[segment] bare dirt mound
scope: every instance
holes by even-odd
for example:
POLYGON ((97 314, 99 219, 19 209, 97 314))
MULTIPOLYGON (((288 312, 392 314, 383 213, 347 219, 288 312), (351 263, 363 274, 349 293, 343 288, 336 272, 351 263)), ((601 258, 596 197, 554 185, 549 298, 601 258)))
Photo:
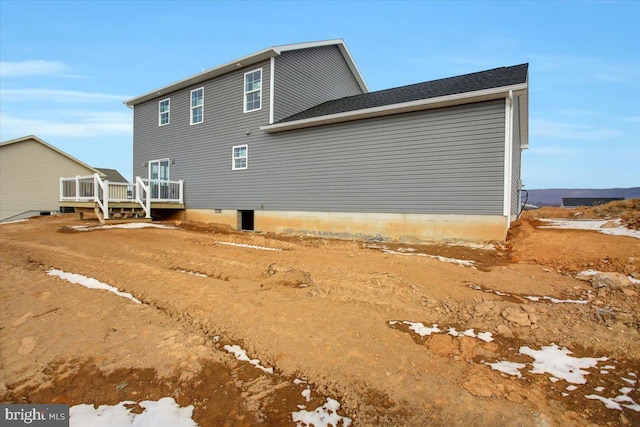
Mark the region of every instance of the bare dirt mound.
POLYGON ((0 230, 0 352, 0 401, 15 401, 104 404, 172 396, 182 405, 194 404, 194 417, 201 426, 270 424, 293 425, 291 414, 303 406, 311 412, 328 398, 337 399, 342 406, 340 414, 351 418, 355 425, 568 425, 640 425, 640 413, 633 409, 640 399, 637 377, 640 373, 640 286, 597 288, 573 275, 587 268, 624 273, 637 268, 634 258, 640 259, 639 240, 584 231, 539 229, 535 219, 525 217, 513 225, 508 246, 407 245, 235 232, 226 228, 186 222, 165 222, 165 228, 93 228, 97 221, 84 221, 85 231, 69 228, 79 223, 64 215, 5 225, 0 230), (543 350, 596 360, 597 367, 585 368, 585 383, 577 385, 537 369, 527 352, 543 350), (103 290, 91 289, 48 274, 51 269, 83 275, 133 295, 141 304, 103 290), (245 349, 248 361, 237 360, 226 346, 245 349), (512 374, 493 369, 504 361, 514 364, 512 374))

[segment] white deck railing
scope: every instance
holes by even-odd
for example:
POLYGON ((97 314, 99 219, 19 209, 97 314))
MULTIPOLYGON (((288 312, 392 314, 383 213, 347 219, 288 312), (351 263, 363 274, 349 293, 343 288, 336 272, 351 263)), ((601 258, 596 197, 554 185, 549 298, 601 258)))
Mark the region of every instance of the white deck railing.
POLYGON ((152 180, 136 177, 136 184, 112 182, 103 179, 97 174, 60 179, 60 201, 91 202, 96 202, 104 214, 105 219, 109 219, 109 203, 118 202, 137 202, 144 210, 147 218, 150 218, 150 202, 175 203, 182 204, 184 184, 183 180, 152 180))

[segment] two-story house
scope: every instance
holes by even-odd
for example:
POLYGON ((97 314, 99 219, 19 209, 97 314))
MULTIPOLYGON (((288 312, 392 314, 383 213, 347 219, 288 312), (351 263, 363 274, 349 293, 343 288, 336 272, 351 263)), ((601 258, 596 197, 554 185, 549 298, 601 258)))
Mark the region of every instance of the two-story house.
POLYGON ((521 151, 528 146, 528 65, 524 64, 373 92, 369 91, 343 40, 331 40, 273 47, 251 54, 126 101, 134 115, 133 150, 134 174, 156 180, 184 180, 185 219, 228 224, 238 229, 280 232, 300 232, 332 236, 371 236, 428 240, 455 239, 478 240, 502 240, 519 209, 521 151))

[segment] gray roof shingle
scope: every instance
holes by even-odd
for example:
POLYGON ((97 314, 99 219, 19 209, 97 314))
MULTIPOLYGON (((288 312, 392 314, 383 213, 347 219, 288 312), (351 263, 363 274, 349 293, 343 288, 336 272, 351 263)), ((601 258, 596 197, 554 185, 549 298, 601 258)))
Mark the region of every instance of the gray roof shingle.
POLYGON ((502 67, 479 72, 425 82, 351 96, 325 102, 285 118, 277 123, 281 123, 377 107, 463 93, 495 88, 523 83, 527 82, 528 63, 507 67, 502 67))

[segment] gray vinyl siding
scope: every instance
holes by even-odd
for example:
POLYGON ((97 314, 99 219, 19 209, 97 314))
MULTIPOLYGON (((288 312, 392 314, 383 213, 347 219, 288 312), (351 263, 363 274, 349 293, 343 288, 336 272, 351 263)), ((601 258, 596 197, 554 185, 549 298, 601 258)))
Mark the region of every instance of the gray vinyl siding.
MULTIPOLYGON (((502 215, 504 184, 504 100, 499 100, 355 121, 271 134, 260 131, 257 127, 268 123, 268 94, 263 91, 263 110, 242 115, 242 76, 243 70, 205 84, 205 123, 189 127, 188 89, 171 95, 171 125, 158 127, 158 100, 136 106, 134 133, 134 170, 137 175, 146 176, 147 170, 140 165, 149 160, 169 157, 176 161, 171 167, 171 179, 184 179, 186 208, 291 211, 462 214, 502 215), (248 144, 248 169, 233 171, 231 167, 233 146, 248 144)), ((266 63, 263 67, 263 80, 268 81, 268 67, 266 63)))
POLYGON ((274 103, 274 121, 276 122, 284 118, 330 100, 363 93, 337 46, 327 46, 316 48, 288 51, 275 58, 274 86, 275 90, 274 103))
POLYGON ((522 152, 520 134, 520 124, 519 97, 515 96, 513 101, 514 109, 514 117, 512 130, 513 136, 512 156, 511 199, 511 216, 518 215, 520 206, 519 187, 521 176, 521 156, 522 152))
POLYGON ((173 160, 169 170, 171 179, 186 179, 190 183, 185 186, 185 198, 195 205, 202 206, 205 200, 211 200, 211 185, 218 186, 217 178, 228 179, 224 173, 231 173, 231 156, 232 146, 258 140, 263 135, 258 126, 267 124, 269 116, 269 85, 270 73, 269 61, 241 69, 236 71, 173 93, 163 95, 154 100, 135 106, 134 111, 134 142, 133 147, 134 175, 147 177, 149 172, 144 164, 150 160, 169 158, 173 160), (260 110, 244 113, 244 73, 262 68, 262 106, 260 110), (190 91, 204 86, 204 123, 190 125, 190 91), (158 126, 159 101, 170 97, 170 125, 158 126))

